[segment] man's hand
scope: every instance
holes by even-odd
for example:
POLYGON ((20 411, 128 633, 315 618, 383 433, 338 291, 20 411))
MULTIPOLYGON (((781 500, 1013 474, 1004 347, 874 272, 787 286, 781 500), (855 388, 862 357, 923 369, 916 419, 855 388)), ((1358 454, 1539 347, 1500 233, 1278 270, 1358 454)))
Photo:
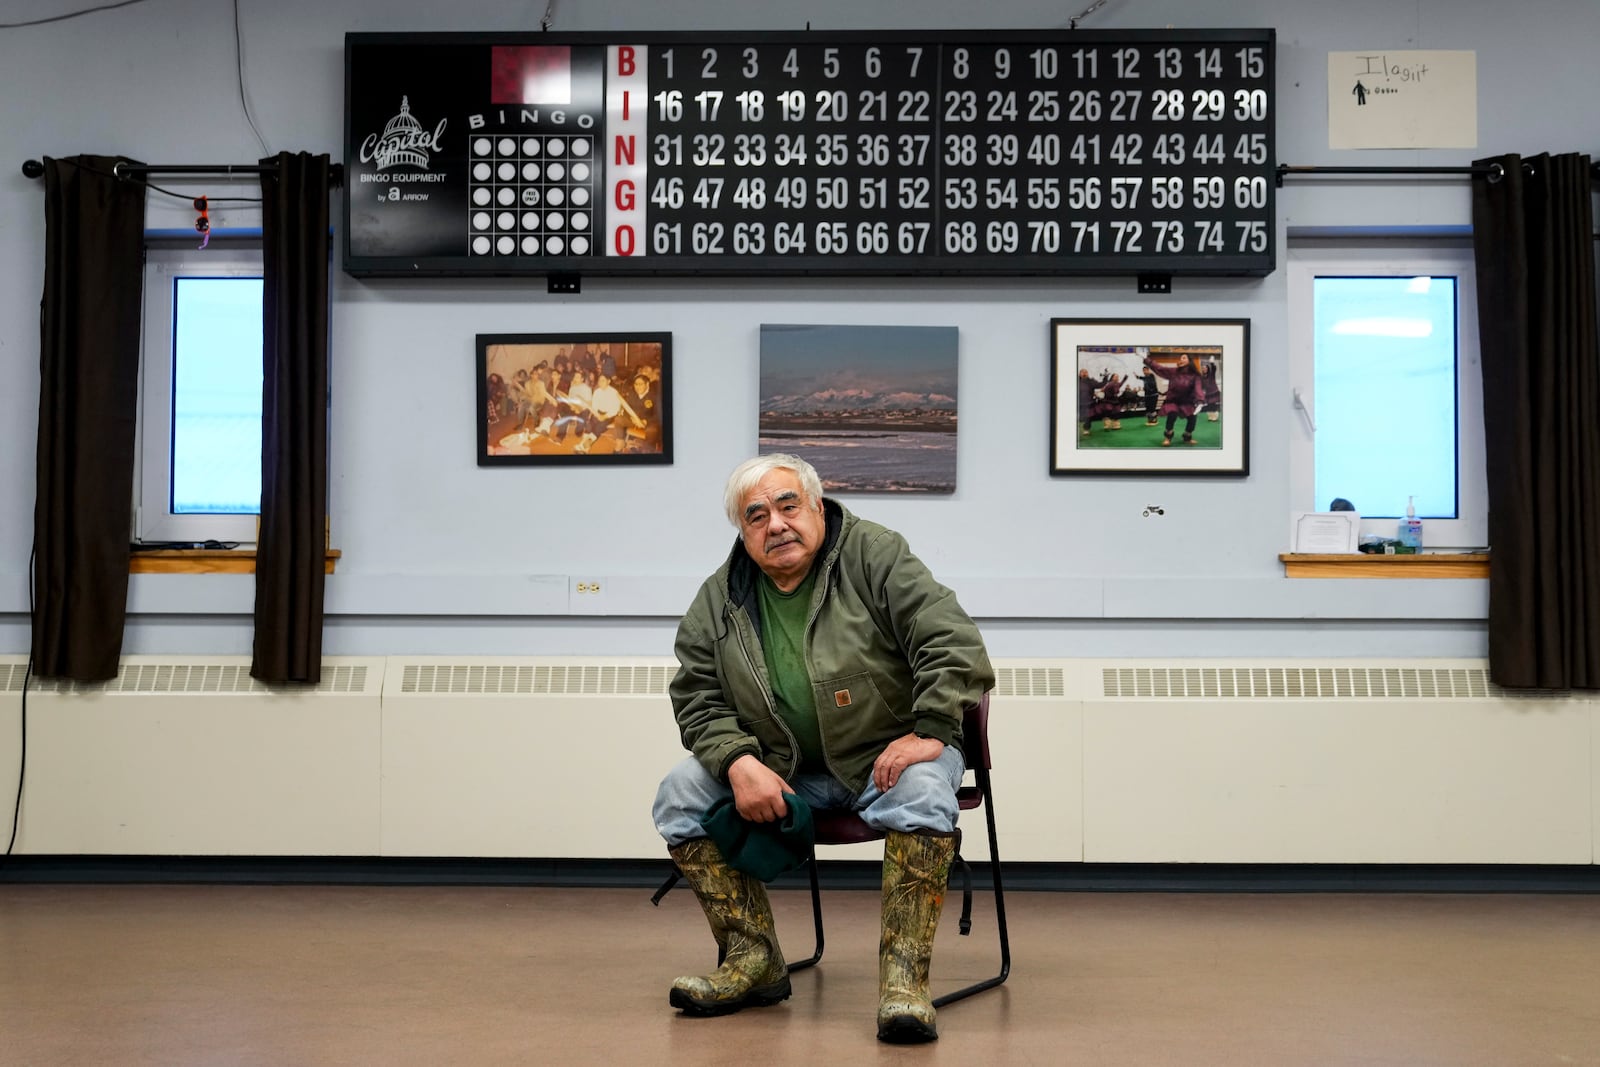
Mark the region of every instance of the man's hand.
POLYGON ((784 793, 794 794, 794 790, 783 778, 752 755, 746 754, 733 762, 728 769, 728 779, 733 791, 736 810, 741 817, 752 822, 772 822, 783 818, 787 813, 787 805, 783 798, 784 793))
POLYGON ((906 768, 913 764, 937 760, 944 751, 944 743, 936 738, 921 738, 912 733, 903 736, 890 743, 874 762, 872 773, 873 782, 882 792, 886 792, 895 785, 906 768))

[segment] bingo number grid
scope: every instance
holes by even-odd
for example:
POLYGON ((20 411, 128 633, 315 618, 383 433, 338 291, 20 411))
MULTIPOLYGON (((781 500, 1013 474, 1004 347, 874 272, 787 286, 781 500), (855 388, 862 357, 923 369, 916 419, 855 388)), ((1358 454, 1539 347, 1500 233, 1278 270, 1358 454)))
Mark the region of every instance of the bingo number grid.
MULTIPOLYGON (((347 159, 362 160, 362 143, 406 94, 425 131, 443 130, 429 150, 430 193, 381 209, 346 198, 346 270, 357 275, 632 273, 734 275, 1149 274, 1265 275, 1276 268, 1275 33, 1269 29, 1192 30, 582 34, 528 35, 352 34, 347 39, 347 159), (495 49, 569 49, 570 91, 516 106, 486 95, 495 49)), ((370 180, 357 162, 351 181, 370 180)))
POLYGON ((587 135, 506 135, 477 135, 470 139, 469 246, 473 257, 516 256, 586 256, 594 250, 596 166, 594 162, 595 138, 587 135))

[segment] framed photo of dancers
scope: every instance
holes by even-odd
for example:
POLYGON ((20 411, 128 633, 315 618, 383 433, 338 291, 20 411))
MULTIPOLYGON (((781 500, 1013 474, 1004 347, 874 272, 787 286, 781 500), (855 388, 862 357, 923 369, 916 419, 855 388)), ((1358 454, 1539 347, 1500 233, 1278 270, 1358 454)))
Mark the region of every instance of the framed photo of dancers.
POLYGON ((1248 379, 1249 319, 1052 319, 1049 474, 1182 475, 1241 476, 1248 474, 1248 379))
POLYGON ((671 333, 604 333, 487 334, 477 335, 477 465, 487 466, 671 464, 672 460, 672 420, 671 333))

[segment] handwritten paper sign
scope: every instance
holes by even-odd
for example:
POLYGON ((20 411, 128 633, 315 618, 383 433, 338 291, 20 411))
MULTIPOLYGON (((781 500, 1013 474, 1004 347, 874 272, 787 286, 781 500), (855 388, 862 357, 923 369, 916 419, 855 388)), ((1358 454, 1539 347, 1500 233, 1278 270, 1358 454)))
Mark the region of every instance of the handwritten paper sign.
POLYGON ((1329 148, 1344 149, 1477 148, 1476 53, 1472 51, 1394 51, 1329 52, 1328 75, 1329 148))

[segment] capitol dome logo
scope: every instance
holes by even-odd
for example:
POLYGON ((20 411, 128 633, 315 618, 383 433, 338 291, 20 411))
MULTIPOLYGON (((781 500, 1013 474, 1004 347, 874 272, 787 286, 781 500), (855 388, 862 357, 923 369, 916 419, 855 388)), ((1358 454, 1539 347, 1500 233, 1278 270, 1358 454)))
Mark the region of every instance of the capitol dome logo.
POLYGON ((360 150, 360 160, 364 163, 372 162, 379 170, 386 170, 393 166, 414 166, 427 169, 431 152, 439 150, 441 138, 448 120, 442 118, 435 129, 429 133, 410 113, 408 96, 403 96, 399 113, 387 123, 382 135, 370 134, 363 140, 360 150))

